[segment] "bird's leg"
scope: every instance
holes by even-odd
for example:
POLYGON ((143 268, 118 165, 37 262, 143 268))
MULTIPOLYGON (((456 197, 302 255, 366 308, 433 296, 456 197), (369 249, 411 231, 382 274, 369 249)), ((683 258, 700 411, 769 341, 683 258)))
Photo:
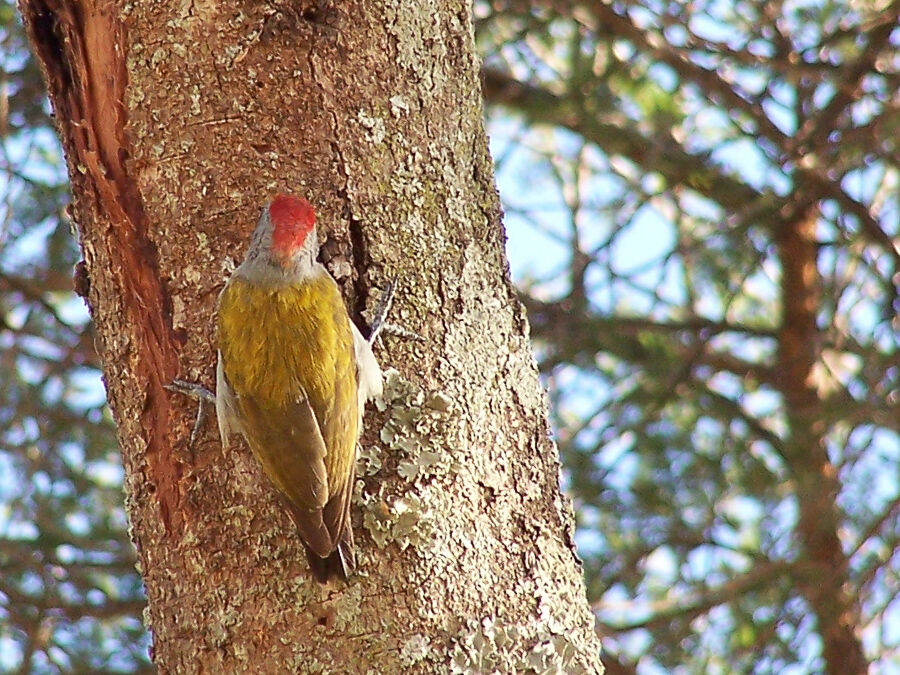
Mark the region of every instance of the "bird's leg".
POLYGON ((186 395, 198 401, 198 413, 190 436, 189 447, 193 448, 194 444, 199 432, 207 417, 207 405, 215 405, 215 394, 201 385, 182 380, 176 379, 170 384, 164 386, 168 390, 186 395))
POLYGON ((385 321, 393 302, 396 285, 396 280, 391 278, 388 282, 383 291, 375 310, 369 336, 367 339, 370 345, 374 346, 375 341, 379 336, 382 331, 389 334, 408 339, 419 341, 424 341, 424 337, 414 332, 396 325, 390 324, 385 321))
POLYGON ((367 341, 373 347, 384 326, 384 321, 391 308, 393 301, 396 283, 394 279, 390 279, 384 289, 380 299, 375 309, 372 323, 367 341))

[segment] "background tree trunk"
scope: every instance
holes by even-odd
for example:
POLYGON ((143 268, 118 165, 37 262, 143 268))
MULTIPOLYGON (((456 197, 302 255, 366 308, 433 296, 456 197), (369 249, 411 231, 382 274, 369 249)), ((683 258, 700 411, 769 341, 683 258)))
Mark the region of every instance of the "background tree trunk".
POLYGON ((507 276, 499 211, 483 129, 469 5, 445 1, 428 5, 359 2, 310 4, 123 3, 23 0, 22 9, 32 43, 43 64, 67 153, 97 339, 126 467, 127 504, 148 596, 155 660, 163 673, 215 669, 226 672, 472 672, 521 670, 599 672, 599 648, 571 538, 572 518, 558 491, 558 465, 521 309, 507 276), (378 354, 383 366, 394 366, 379 413, 368 417, 354 517, 362 573, 348 586, 319 587, 312 581, 292 526, 248 452, 243 447, 224 455, 211 423, 193 452, 186 446, 194 407, 163 389, 175 376, 212 385, 214 357, 213 307, 231 263, 241 257, 261 206, 276 190, 304 194, 316 205, 327 240, 324 257, 343 287, 353 316, 360 324, 388 278, 401 279, 393 320, 428 338, 424 344, 388 339, 378 354))

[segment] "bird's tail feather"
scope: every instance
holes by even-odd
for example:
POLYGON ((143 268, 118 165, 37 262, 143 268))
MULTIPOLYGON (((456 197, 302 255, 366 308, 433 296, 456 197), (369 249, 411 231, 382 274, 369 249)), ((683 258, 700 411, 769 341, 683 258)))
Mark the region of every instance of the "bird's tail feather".
POLYGON ((345 582, 355 569, 356 565, 354 546, 351 528, 347 527, 344 531, 344 535, 338 546, 329 556, 324 558, 319 556, 308 547, 305 548, 311 572, 318 582, 325 584, 332 578, 339 578, 345 582))

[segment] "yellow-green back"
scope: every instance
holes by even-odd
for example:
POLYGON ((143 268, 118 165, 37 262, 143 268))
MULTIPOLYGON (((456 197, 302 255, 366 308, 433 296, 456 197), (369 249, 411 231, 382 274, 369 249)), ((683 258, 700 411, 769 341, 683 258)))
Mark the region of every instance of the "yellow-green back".
POLYGON ((350 324, 337 286, 326 272, 300 283, 284 286, 255 285, 238 276, 232 278, 219 299, 218 338, 226 378, 238 399, 242 414, 254 418, 242 420, 248 431, 255 430, 248 442, 274 482, 295 503, 306 505, 302 486, 293 484, 306 477, 302 463, 305 452, 301 430, 292 426, 290 416, 298 400, 306 393, 326 446, 325 464, 329 494, 333 495, 346 483, 354 459, 358 431, 357 378, 350 324), (240 406, 242 399, 253 405, 240 406))

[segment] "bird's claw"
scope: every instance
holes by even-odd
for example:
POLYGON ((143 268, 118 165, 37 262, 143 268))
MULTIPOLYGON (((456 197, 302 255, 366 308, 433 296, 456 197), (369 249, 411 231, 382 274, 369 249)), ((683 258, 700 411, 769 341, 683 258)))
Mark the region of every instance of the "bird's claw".
POLYGON ((208 416, 207 410, 207 406, 215 404, 215 394, 201 385, 182 380, 176 379, 170 384, 164 386, 168 390, 194 398, 198 401, 198 412, 191 433, 188 447, 193 448, 198 437, 201 429, 208 416))
POLYGON ((215 402, 215 394, 201 385, 183 380, 175 379, 172 383, 164 386, 168 390, 186 395, 201 401, 214 404, 215 402))
POLYGON ((394 324, 386 323, 382 323, 381 329, 384 333, 411 340, 425 342, 426 340, 423 336, 415 332, 394 324))
POLYGON ((369 344, 372 345, 382 332, 403 338, 418 341, 425 341, 424 337, 414 332, 393 324, 387 323, 385 320, 391 308, 394 299, 396 287, 396 279, 390 279, 384 288, 380 299, 376 307, 368 339, 369 344))
POLYGON ((389 279, 383 291, 381 297, 375 309, 368 339, 369 344, 373 346, 384 326, 384 321, 391 308, 393 302, 396 285, 396 279, 389 279))

